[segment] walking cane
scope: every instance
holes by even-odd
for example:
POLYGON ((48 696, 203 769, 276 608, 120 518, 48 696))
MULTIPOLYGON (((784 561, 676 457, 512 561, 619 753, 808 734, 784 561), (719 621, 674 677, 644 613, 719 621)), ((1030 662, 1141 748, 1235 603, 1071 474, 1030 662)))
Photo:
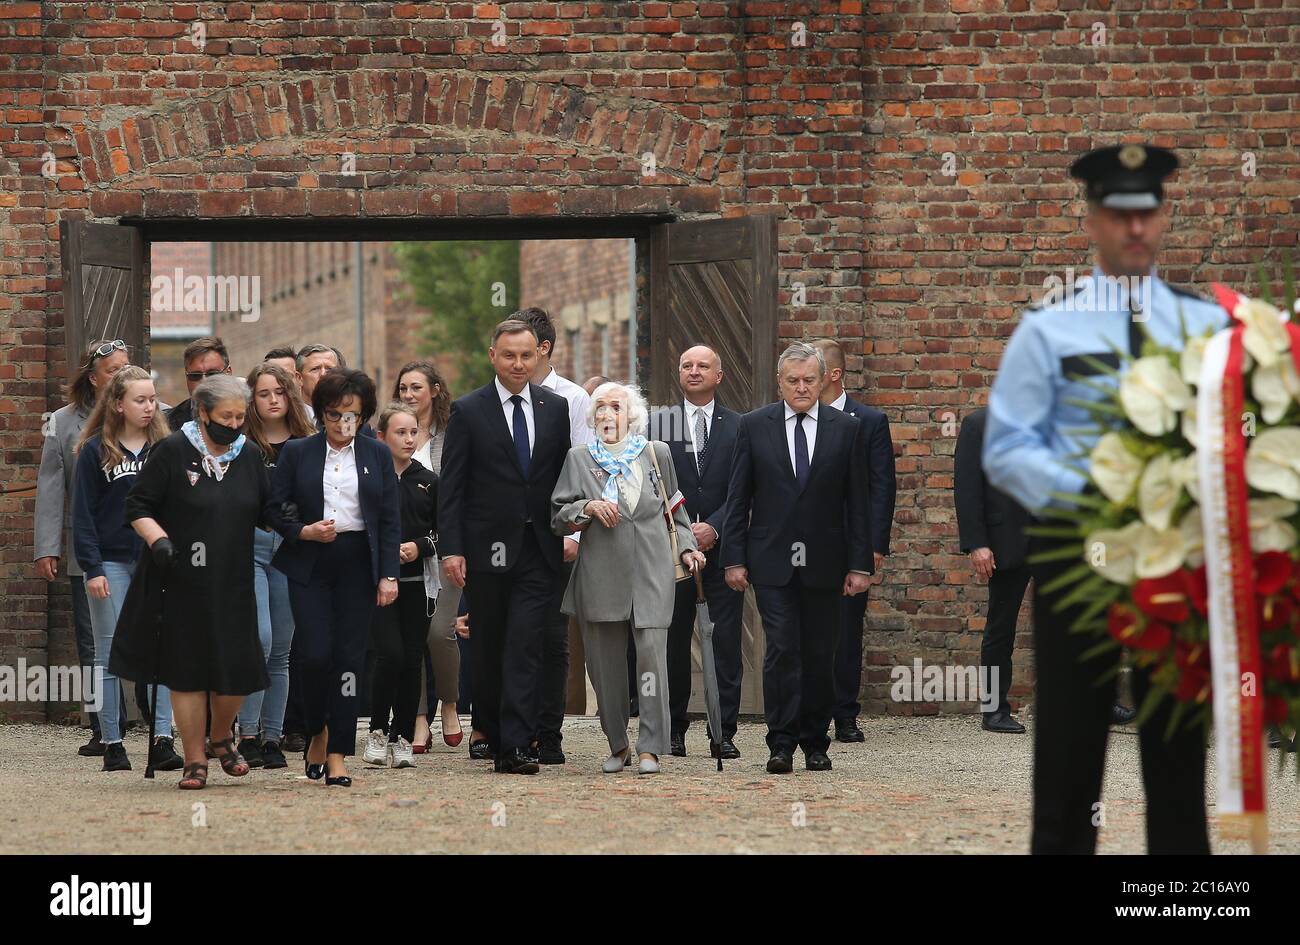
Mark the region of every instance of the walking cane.
MULTIPOLYGON (((165 585, 160 592, 160 607, 155 626, 154 656, 151 675, 152 679, 150 702, 150 730, 147 748, 147 761, 144 778, 151 780, 155 778, 152 750, 154 743, 156 729, 157 715, 158 665, 160 661, 161 639, 161 625, 165 611, 163 604, 165 597, 165 585)), ((159 578, 161 584, 161 574, 159 578)))

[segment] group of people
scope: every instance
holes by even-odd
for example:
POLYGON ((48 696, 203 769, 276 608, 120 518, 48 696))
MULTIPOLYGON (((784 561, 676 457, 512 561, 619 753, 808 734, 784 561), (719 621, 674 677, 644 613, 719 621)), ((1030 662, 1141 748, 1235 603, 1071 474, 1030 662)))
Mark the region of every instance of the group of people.
POLYGON ((572 617, 611 752, 602 769, 657 773, 663 755, 686 755, 697 573, 710 606, 722 716, 721 731, 708 733, 711 753, 731 759, 740 704, 742 592, 752 584, 767 636, 763 679, 771 772, 787 772, 799 747, 810 770, 827 770, 830 727, 841 742, 862 741, 857 721, 865 590, 887 551, 894 498, 894 453, 884 415, 846 398, 843 352, 835 341, 791 345, 778 361, 779 403, 741 416, 717 402, 724 374, 721 354, 700 344, 679 357, 681 401, 652 412, 636 387, 597 376, 581 387, 554 371, 555 328, 543 309, 519 311, 494 329, 488 350, 494 381, 455 400, 434 363, 419 359, 400 369, 389 402, 380 403, 373 381, 324 343, 273 350, 243 378, 236 377, 220 338, 197 339, 184 353, 188 399, 173 407, 158 402, 149 372, 130 364, 122 341, 97 342, 86 351, 70 386, 71 402, 49 420, 38 489, 36 555, 39 573, 53 581, 67 547, 80 658, 101 673, 103 697, 82 755, 102 756, 105 771, 131 768, 122 740, 129 709, 120 680, 136 680, 136 702, 154 722, 148 762, 155 770, 182 770, 181 788, 203 788, 212 759, 230 776, 287 765, 286 751, 302 750, 307 777, 347 787, 359 716, 369 715, 365 763, 409 768, 432 743, 429 709, 441 702, 443 740, 460 744, 460 710, 471 710, 470 754, 503 772, 529 774, 566 760, 562 745, 572 617), (640 716, 634 757, 627 733, 631 713, 640 716))

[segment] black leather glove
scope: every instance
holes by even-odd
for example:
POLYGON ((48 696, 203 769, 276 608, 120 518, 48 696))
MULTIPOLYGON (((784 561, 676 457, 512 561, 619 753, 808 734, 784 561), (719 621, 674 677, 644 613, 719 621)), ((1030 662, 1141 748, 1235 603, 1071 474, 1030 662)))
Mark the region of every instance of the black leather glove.
POLYGON ((177 557, 177 553, 175 547, 168 537, 163 537, 156 540, 150 548, 153 560, 159 571, 165 574, 170 571, 177 557))

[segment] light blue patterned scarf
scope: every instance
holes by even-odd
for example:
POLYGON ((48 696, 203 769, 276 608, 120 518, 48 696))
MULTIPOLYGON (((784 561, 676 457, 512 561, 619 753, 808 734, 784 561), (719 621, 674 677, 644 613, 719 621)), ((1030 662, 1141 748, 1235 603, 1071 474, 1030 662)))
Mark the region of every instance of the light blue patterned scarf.
POLYGON ((616 457, 598 440, 594 440, 588 444, 588 450, 593 458, 609 475, 603 486, 602 498, 616 505, 619 497, 618 478, 629 476, 631 472, 631 464, 640 454, 649 441, 641 434, 632 434, 627 439, 624 447, 616 457))
POLYGON ((182 425, 181 430, 202 457, 202 467, 207 474, 220 482, 224 475, 229 464, 237 458, 246 440, 246 436, 242 434, 234 441, 224 454, 217 456, 212 455, 203 439, 196 420, 190 420, 182 425))

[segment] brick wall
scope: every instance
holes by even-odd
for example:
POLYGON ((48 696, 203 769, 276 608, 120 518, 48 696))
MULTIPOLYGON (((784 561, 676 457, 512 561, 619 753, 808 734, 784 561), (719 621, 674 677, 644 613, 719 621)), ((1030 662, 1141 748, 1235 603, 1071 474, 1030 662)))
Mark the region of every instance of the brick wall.
MULTIPOLYGON (((1119 0, 1100 13, 994 0, 775 2, 513 3, 242 3, 186 5, 11 3, 0 9, 0 283, 0 459, 7 484, 34 481, 40 412, 55 405, 64 364, 56 221, 68 217, 524 217, 666 212, 683 218, 761 212, 778 215, 783 338, 836 334, 850 344, 850 385, 889 413, 901 456, 895 556, 871 603, 869 710, 910 711, 883 701, 884 663, 975 654, 983 593, 956 552, 950 497, 952 437, 939 420, 980 403, 1015 314, 1047 272, 1086 262, 1076 192, 1064 173, 1072 155, 1093 144, 1138 137, 1177 147, 1188 165, 1171 188, 1175 227, 1165 267, 1178 282, 1243 281, 1247 262, 1296 242, 1299 11, 1279 0, 1185 3, 1148 13, 1137 0, 1119 0), (201 20, 208 40, 196 50, 186 33, 201 20), (656 154, 656 176, 641 177, 640 155, 656 154), (39 174, 46 148, 58 159, 56 176, 39 174), (1245 152, 1255 155, 1256 177, 1241 175, 1245 152), (795 282, 805 286, 807 305, 794 305, 795 282), (354 154, 358 175, 339 173, 354 154), (958 173, 942 174, 950 151, 958 173)), ((29 568, 31 496, 0 497, 0 659, 45 658, 49 595, 29 568)), ((638 317, 638 357, 645 358, 645 318, 638 317)))

